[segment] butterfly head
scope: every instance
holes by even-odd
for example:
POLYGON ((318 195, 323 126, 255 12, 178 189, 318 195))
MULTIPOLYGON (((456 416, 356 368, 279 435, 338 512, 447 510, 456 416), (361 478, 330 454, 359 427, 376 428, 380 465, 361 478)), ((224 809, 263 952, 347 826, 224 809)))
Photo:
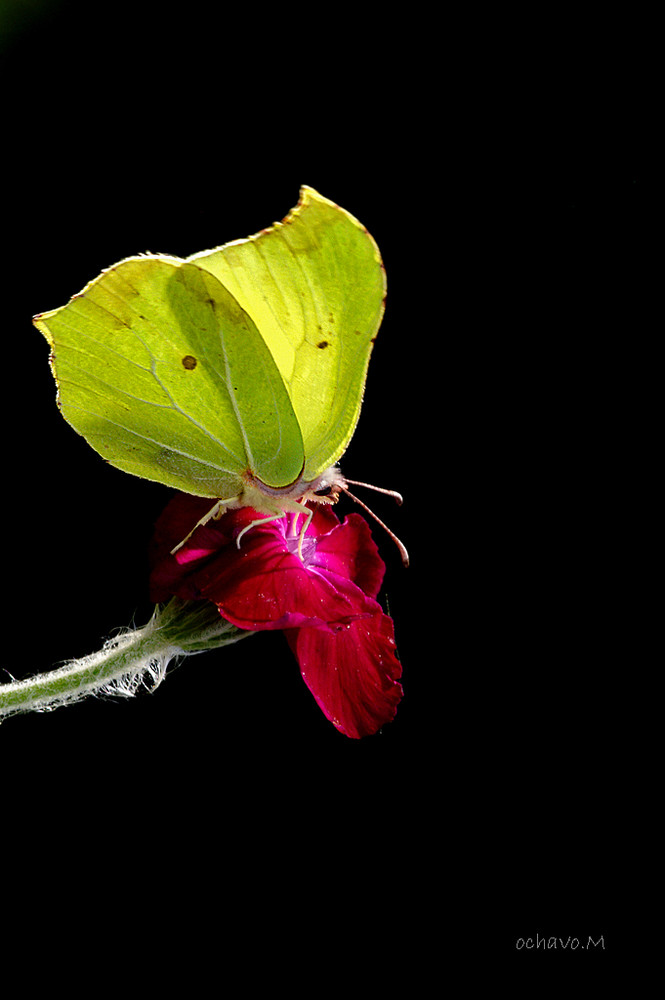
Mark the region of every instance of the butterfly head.
POLYGON ((337 466, 332 466, 310 483, 300 485, 306 487, 300 498, 304 502, 310 501, 325 504, 335 504, 346 487, 346 480, 337 466))

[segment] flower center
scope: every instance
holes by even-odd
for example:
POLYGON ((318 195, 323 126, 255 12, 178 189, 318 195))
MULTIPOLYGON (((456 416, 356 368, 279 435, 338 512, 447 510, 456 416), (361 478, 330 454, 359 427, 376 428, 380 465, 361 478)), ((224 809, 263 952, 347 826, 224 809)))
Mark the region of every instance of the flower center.
POLYGON ((300 533, 296 530, 295 534, 291 533, 285 538, 287 550, 300 558, 302 553, 302 563, 307 567, 313 562, 316 550, 316 538, 305 535, 302 541, 302 548, 300 553, 299 547, 300 539, 300 533))

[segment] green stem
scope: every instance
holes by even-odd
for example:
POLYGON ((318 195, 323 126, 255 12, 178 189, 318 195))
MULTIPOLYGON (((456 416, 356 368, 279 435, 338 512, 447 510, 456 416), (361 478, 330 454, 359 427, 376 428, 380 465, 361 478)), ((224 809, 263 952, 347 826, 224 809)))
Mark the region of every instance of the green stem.
POLYGON ((130 696, 142 686, 153 688, 160 683, 171 660, 235 642, 254 633, 238 629, 222 618, 214 605, 207 602, 187 602, 174 598, 166 606, 156 608, 151 620, 143 627, 128 631, 106 642, 98 652, 70 662, 59 668, 21 680, 0 685, 0 721, 14 714, 31 711, 47 711, 97 693, 130 696))

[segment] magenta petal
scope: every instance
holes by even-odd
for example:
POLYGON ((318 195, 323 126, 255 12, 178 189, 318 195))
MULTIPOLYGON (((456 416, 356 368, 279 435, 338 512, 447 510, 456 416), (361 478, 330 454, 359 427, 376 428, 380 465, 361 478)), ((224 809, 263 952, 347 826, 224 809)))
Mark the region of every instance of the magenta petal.
POLYGON ((215 602, 225 618, 243 629, 276 629, 309 626, 327 629, 361 616, 374 614, 377 606, 352 581, 304 565, 298 556, 285 548, 284 540, 277 531, 251 529, 242 539, 239 552, 234 545, 220 551, 206 567, 196 573, 201 596, 215 602))
POLYGON ((195 599, 201 596, 198 589, 193 571, 218 550, 232 541, 230 534, 224 527, 234 527, 223 519, 218 522, 212 521, 198 529, 176 556, 170 554, 172 549, 187 537, 196 523, 212 509, 214 500, 177 493, 166 506, 157 521, 150 551, 151 574, 150 579, 150 598, 157 603, 163 602, 173 595, 186 599, 195 599))
POLYGON ((335 527, 325 535, 318 538, 313 564, 351 580, 367 595, 376 598, 382 584, 385 571, 385 565, 379 555, 378 548, 372 537, 368 523, 359 515, 354 513, 347 516, 342 524, 335 527))
POLYGON ((346 517, 342 525, 329 507, 316 508, 304 538, 299 537, 304 515, 291 514, 258 524, 262 516, 250 507, 227 511, 218 521, 210 521, 190 534, 194 525, 212 509, 213 502, 180 494, 168 504, 157 524, 151 552, 151 595, 158 603, 173 595, 188 600, 210 599, 230 622, 246 630, 283 629, 297 657, 304 680, 327 718, 345 735, 355 738, 373 734, 393 718, 402 695, 401 666, 396 656, 392 621, 375 601, 386 570, 366 521, 355 513, 346 517), (173 556, 170 551, 187 537, 187 541, 173 556))
POLYGON ((385 568, 365 520, 353 513, 342 525, 329 507, 316 508, 303 543, 302 560, 298 553, 298 523, 294 515, 250 527, 237 546, 236 539, 241 531, 262 516, 250 508, 229 511, 218 521, 212 521, 198 528, 174 557, 169 551, 186 537, 196 522, 211 509, 210 500, 178 495, 170 502, 157 523, 152 554, 151 597, 158 602, 173 594, 187 600, 208 599, 217 604, 223 616, 236 625, 247 630, 288 628, 310 626, 328 629, 362 616, 375 614, 377 609, 373 599, 380 586, 385 568))
POLYGON ((401 666, 395 655, 395 645, 392 619, 380 612, 371 617, 357 620, 334 632, 308 628, 286 632, 289 642, 298 660, 303 678, 327 718, 345 735, 356 738, 374 734, 386 723, 393 719, 403 692, 400 684, 401 666))

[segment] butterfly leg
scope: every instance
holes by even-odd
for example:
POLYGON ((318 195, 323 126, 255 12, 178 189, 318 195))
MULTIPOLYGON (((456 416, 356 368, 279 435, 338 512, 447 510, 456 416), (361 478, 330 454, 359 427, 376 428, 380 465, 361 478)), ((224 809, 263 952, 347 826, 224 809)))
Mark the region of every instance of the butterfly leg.
POLYGON ((274 521, 285 517, 287 512, 283 511, 282 512, 263 518, 252 521, 241 530, 236 539, 236 544, 239 549, 240 547, 240 542, 245 533, 256 526, 274 521))
POLYGON ((197 529, 199 527, 206 524, 210 519, 219 520, 225 511, 227 505, 238 499, 238 497, 224 500, 218 500, 212 508, 200 519, 196 523, 187 535, 171 550, 170 554, 175 555, 185 544, 197 529))
POLYGON ((304 537, 313 517, 314 511, 313 509, 301 504, 296 501, 295 503, 306 515, 305 521, 299 533, 298 550, 298 555, 302 562, 303 559, 302 546, 304 537))
POLYGON ((307 514, 304 523, 298 534, 298 554, 301 561, 303 557, 302 550, 303 539, 312 519, 314 510, 297 501, 285 500, 284 503, 285 509, 278 513, 251 522, 243 528, 236 538, 237 547, 240 548, 240 543, 242 538, 247 531, 256 526, 274 521, 285 517, 288 511, 298 514, 307 514))

